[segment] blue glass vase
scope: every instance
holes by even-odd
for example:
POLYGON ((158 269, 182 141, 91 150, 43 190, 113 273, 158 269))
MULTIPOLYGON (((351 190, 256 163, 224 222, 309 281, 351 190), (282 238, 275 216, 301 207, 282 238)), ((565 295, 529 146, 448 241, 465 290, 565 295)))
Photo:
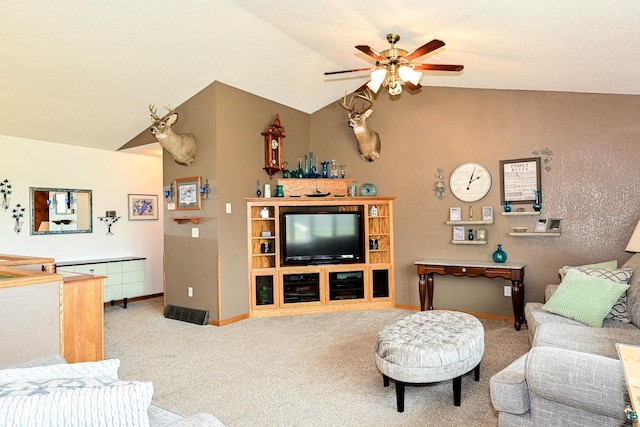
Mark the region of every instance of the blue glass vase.
POLYGON ((507 259, 507 254, 502 249, 502 245, 498 244, 497 250, 492 254, 493 261, 497 263, 505 263, 507 259))
POLYGON ((504 200, 503 205, 504 212, 511 212, 511 210, 512 210, 510 201, 505 201, 504 200))
POLYGON ((534 190, 535 202, 532 207, 533 207, 534 211, 538 212, 541 210, 542 206, 540 200, 540 190, 534 190))

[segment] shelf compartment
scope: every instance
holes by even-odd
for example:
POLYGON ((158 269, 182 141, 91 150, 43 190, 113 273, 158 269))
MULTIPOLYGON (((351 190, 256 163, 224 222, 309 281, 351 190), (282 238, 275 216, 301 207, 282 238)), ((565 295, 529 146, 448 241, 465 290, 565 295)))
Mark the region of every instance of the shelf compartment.
POLYGON ((494 220, 488 221, 476 220, 472 220, 470 221, 446 221, 447 226, 448 225, 489 225, 494 224, 494 220))
POLYGON ((539 211, 526 211, 524 212, 501 212, 501 215, 506 216, 538 216, 542 213, 539 211))
POLYGON ((364 273, 361 269, 357 271, 329 272, 328 280, 329 288, 329 301, 359 300, 363 300, 365 287, 364 284, 364 273))
POLYGON ((487 241, 486 240, 482 241, 476 240, 471 241, 469 240, 452 240, 452 243, 458 245, 486 245, 487 243, 487 241))
POLYGON ((514 232, 510 232, 509 235, 515 237, 560 237, 562 233, 560 232, 524 232, 520 233, 514 232))

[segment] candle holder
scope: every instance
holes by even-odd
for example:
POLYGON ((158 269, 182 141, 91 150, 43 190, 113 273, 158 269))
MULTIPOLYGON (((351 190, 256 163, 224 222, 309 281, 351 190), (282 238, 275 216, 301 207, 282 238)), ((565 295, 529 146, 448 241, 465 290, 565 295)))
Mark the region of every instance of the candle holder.
POLYGON ((5 181, 0 182, 0 207, 4 207, 5 210, 8 210, 10 203, 11 195, 12 191, 11 189, 11 185, 7 179, 3 180, 5 181))
POLYGON ((20 204, 17 204, 13 210, 12 215, 13 218, 15 222, 13 230, 17 235, 21 232, 24 221, 20 220, 24 215, 25 209, 23 206, 22 208, 20 204))
POLYGON ((111 231, 111 227, 120 219, 120 217, 114 216, 107 216, 105 217, 98 217, 98 219, 102 222, 106 224, 108 229, 106 235, 114 235, 111 231))

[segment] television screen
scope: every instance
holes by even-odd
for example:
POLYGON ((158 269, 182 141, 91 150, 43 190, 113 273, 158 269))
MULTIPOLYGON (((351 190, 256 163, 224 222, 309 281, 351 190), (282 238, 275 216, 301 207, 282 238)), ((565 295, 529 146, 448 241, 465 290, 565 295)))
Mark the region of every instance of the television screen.
POLYGON ((301 265, 331 263, 351 263, 362 262, 361 216, 359 212, 287 212, 283 214, 284 220, 284 239, 282 243, 284 254, 284 263, 301 265))

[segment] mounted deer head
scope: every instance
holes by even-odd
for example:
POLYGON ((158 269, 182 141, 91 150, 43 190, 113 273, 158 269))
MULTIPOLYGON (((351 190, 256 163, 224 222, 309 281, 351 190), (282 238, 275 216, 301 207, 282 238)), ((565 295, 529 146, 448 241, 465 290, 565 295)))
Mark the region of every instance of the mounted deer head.
POLYGON ((356 139, 358 148, 362 159, 371 162, 379 158, 380 154, 381 143, 378 133, 369 129, 366 124, 366 120, 373 112, 372 108, 374 101, 373 95, 368 88, 366 91, 353 96, 347 101, 347 94, 338 104, 348 111, 349 120, 348 125, 353 128, 354 135, 356 139), (366 101, 361 108, 356 109, 358 98, 366 101))
POLYGON ((170 154, 178 164, 189 166, 193 162, 196 152, 196 145, 194 136, 190 134, 176 134, 171 130, 171 126, 177 121, 178 115, 170 105, 164 107, 168 112, 165 116, 161 118, 156 115, 156 108, 152 103, 149 108, 151 115, 152 123, 150 130, 155 136, 160 145, 170 154))

